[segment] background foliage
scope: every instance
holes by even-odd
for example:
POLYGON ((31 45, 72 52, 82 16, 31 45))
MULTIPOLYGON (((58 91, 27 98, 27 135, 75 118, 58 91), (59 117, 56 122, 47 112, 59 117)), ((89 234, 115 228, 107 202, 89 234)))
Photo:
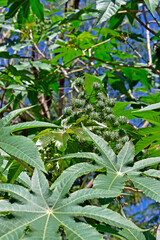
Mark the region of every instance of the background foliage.
POLYGON ((0 55, 1 59, 0 72, 0 192, 0 239, 25 239, 29 238, 44 239, 81 239, 85 240, 96 239, 137 239, 146 240, 159 239, 159 214, 160 192, 159 184, 160 142, 160 118, 159 114, 160 104, 160 11, 159 0, 95 0, 46 1, 34 0, 1 0, 0 11, 0 55))

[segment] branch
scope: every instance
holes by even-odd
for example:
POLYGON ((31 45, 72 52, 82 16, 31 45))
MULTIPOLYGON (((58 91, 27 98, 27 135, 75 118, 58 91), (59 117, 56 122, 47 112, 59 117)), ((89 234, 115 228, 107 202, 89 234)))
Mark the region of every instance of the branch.
POLYGON ((129 187, 124 187, 124 190, 128 190, 134 192, 139 192, 143 193, 143 191, 134 189, 129 187))
POLYGON ((158 37, 159 39, 160 37, 160 35, 155 32, 155 31, 150 28, 139 19, 136 15, 132 13, 132 11, 124 6, 121 7, 126 10, 127 10, 127 12, 137 20, 140 24, 154 35, 158 37))
MULTIPOLYGON (((151 66, 152 64, 152 56, 151 49, 150 38, 150 34, 148 29, 146 29, 146 33, 147 43, 147 47, 149 60, 148 65, 151 66)), ((144 4, 143 7, 143 14, 145 21, 147 27, 149 28, 149 24, 147 18, 144 4)))
POLYGON ((128 64, 122 64, 111 62, 106 61, 95 57, 81 56, 82 57, 83 57, 93 60, 99 61, 104 63, 110 65, 121 67, 125 67, 130 68, 130 67, 134 68, 138 68, 140 69, 144 68, 147 69, 145 68, 152 69, 154 73, 155 72, 159 75, 160 75, 160 71, 152 66, 146 65, 148 66, 140 66, 136 65, 132 66, 128 64))

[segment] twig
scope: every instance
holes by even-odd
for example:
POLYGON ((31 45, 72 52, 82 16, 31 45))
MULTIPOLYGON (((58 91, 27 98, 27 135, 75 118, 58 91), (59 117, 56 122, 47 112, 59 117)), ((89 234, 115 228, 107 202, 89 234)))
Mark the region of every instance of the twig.
POLYGON ((147 126, 151 123, 149 121, 145 121, 142 127, 140 128, 144 128, 149 127, 147 126))
MULTIPOLYGON (((46 58, 46 56, 41 52, 36 43, 33 42, 33 44, 36 50, 37 50, 37 54, 38 53, 44 58, 46 58)), ((31 40, 34 41, 32 33, 32 32, 31 30, 29 35, 31 40)))
POLYGON ((94 180, 93 178, 84 188, 84 189, 91 188, 93 184, 94 180))
POLYGON ((32 173, 33 173, 33 169, 31 168, 26 164, 16 157, 10 154, 9 155, 13 158, 25 168, 32 173))
POLYGON ((128 190, 134 192, 139 192, 143 193, 143 191, 134 189, 129 187, 124 187, 124 190, 128 190))
POLYGON ((88 178, 89 174, 89 172, 85 177, 82 183, 80 188, 83 189, 88 178))

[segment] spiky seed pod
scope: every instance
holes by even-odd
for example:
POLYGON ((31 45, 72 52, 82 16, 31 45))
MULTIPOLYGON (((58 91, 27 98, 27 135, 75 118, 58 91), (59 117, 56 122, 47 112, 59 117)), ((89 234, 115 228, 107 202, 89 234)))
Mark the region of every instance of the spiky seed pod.
POLYGON ((114 141, 118 140, 118 132, 114 131, 111 132, 111 136, 110 136, 112 141, 114 141))
POLYGON ((78 87, 83 87, 84 83, 84 79, 80 78, 77 78, 74 83, 75 83, 75 86, 78 87))
POLYGON ((123 145, 122 143, 117 143, 115 147, 116 152, 117 151, 120 151, 122 149, 123 145))
POLYGON ((102 134, 102 132, 101 131, 97 129, 96 131, 95 129, 95 134, 99 136, 103 135, 102 134))
POLYGON ((118 119, 118 120, 121 125, 123 125, 127 124, 127 118, 124 116, 120 116, 118 119))
POLYGON ((129 142, 129 137, 127 136, 125 136, 120 139, 120 143, 125 144, 128 140, 129 142))
POLYGON ((119 129, 118 134, 119 132, 119 137, 123 137, 127 134, 125 130, 123 129, 119 129))
POLYGON ((79 113, 78 111, 74 111, 72 114, 72 115, 76 120, 78 118, 80 114, 79 113))
POLYGON ((90 104, 88 104, 85 109, 86 111, 86 113, 91 112, 94 110, 93 106, 90 104))
POLYGON ((114 128, 118 127, 119 126, 119 122, 117 120, 111 124, 114 128))
POLYGON ((97 82, 94 82, 92 86, 94 88, 92 89, 96 91, 100 90, 101 86, 101 84, 97 82))
POLYGON ((79 93, 78 98, 81 99, 86 99, 86 93, 83 91, 79 93))
POLYGON ((64 108, 64 115, 67 116, 71 115, 72 111, 72 108, 71 107, 68 107, 64 108))
POLYGON ((96 121, 100 120, 99 117, 100 117, 98 113, 96 112, 92 112, 90 117, 91 117, 92 120, 98 120, 96 121))
POLYGON ((103 135, 104 139, 107 141, 109 141, 111 138, 111 132, 109 131, 105 131, 103 135))
POLYGON ((113 98, 109 98, 108 100, 107 98, 107 105, 110 107, 114 107, 116 102, 115 101, 113 98))
POLYGON ((112 113, 112 109, 109 107, 105 107, 104 112, 108 115, 112 113))
POLYGON ((96 95, 96 99, 98 100, 105 101, 106 100, 106 96, 101 92, 98 92, 96 95))
POLYGON ((109 114, 107 117, 107 121, 111 124, 113 124, 116 120, 116 118, 114 114, 109 114))
POLYGON ((102 109, 105 107, 105 103, 102 101, 98 101, 96 105, 97 108, 102 109))
POLYGON ((71 102, 74 107, 79 108, 83 107, 85 103, 85 101, 78 99, 72 99, 72 101, 71 102))

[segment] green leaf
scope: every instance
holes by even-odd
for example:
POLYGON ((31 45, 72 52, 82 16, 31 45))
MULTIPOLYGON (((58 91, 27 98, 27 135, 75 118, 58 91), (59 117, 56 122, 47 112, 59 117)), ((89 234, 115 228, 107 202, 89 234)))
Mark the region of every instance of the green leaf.
POLYGON ((151 143, 160 138, 160 136, 159 131, 158 133, 144 137, 137 142, 135 146, 135 155, 136 155, 141 151, 150 145, 151 143))
POLYGON ((111 198, 115 196, 115 192, 111 191, 88 189, 79 190, 73 193, 68 197, 65 196, 72 185, 73 181, 70 177, 55 188, 53 192, 49 190, 48 182, 43 174, 39 171, 35 170, 32 178, 31 191, 29 191, 23 187, 11 184, 0 184, 0 191, 4 191, 8 192, 12 195, 13 194, 14 198, 19 202, 11 203, 5 200, 0 200, 0 212, 9 212, 13 215, 12 219, 7 216, 0 216, 0 226, 4 226, 0 228, 0 233, 1 239, 20 239, 27 234, 27 238, 42 239, 50 239, 51 235, 53 240, 60 240, 61 238, 59 230, 60 226, 63 226, 68 240, 102 240, 103 236, 92 227, 86 223, 76 222, 75 218, 80 216, 94 219, 98 221, 118 227, 139 230, 139 229, 135 224, 109 209, 103 209, 99 207, 91 206, 80 206, 79 204, 89 199, 100 198, 111 198))
POLYGON ((11 54, 11 56, 8 52, 2 51, 4 52, 0 52, 0 57, 2 58, 9 59, 16 58, 20 58, 20 56, 16 54, 11 54))
POLYGON ((146 239, 143 233, 135 230, 128 229, 124 229, 120 231, 119 230, 119 234, 126 238, 126 239, 133 240, 146 240, 146 239))
POLYGON ((159 0, 144 0, 149 9, 154 16, 154 13, 156 8, 159 4, 159 0))
POLYGON ((7 6, 7 0, 1 0, 1 6, 7 6))
POLYGON ((81 163, 74 165, 70 167, 63 171, 61 175, 56 180, 52 185, 50 189, 52 190, 53 189, 59 184, 60 184, 60 182, 67 178, 72 177, 74 178, 74 176, 79 177, 83 175, 87 174, 91 172, 100 170, 102 167, 102 166, 90 164, 88 163, 81 163))
POLYGON ((146 195, 147 196, 156 201, 156 202, 160 202, 160 192, 159 181, 148 177, 129 176, 131 180, 135 186, 137 188, 143 191, 146 195))
POLYGON ((122 4, 126 4, 126 1, 124 0, 104 0, 106 1, 102 0, 96 0, 96 8, 99 12, 99 18, 98 23, 101 23, 107 20, 112 16, 115 14, 122 4))
POLYGON ((31 122, 26 122, 17 124, 7 127, 7 130, 11 132, 19 131, 20 130, 33 128, 46 127, 54 128, 58 128, 61 126, 58 126, 52 123, 37 121, 29 121, 31 122))
POLYGON ((86 93, 90 98, 90 102, 92 102, 90 103, 95 102, 96 98, 95 100, 95 91, 94 91, 92 86, 94 82, 97 82, 101 84, 101 90, 104 91, 103 84, 101 80, 99 78, 89 74, 85 73, 84 76, 85 74, 85 79, 84 88, 86 93))
POLYGON ((120 173, 121 171, 125 165, 128 165, 133 162, 135 151, 134 152, 134 147, 133 143, 129 142, 126 142, 124 146, 120 152, 119 153, 117 157, 117 162, 119 169, 120 173))
POLYGON ((30 4, 33 12, 41 21, 44 21, 44 11, 42 3, 38 0, 31 0, 30 4))
POLYGON ((126 166, 125 173, 131 172, 133 171, 133 172, 144 168, 150 166, 160 163, 160 157, 152 157, 154 158, 149 158, 138 161, 134 163, 133 167, 129 167, 127 168, 126 166))
POLYGON ((30 179, 27 173, 23 171, 24 172, 21 172, 17 179, 17 183, 18 182, 24 186, 30 189, 31 187, 30 183, 31 185, 30 179))
POLYGON ((0 168, 2 166, 3 162, 3 158, 1 154, 0 155, 0 168))
POLYGON ((4 127, 10 124, 11 120, 18 115, 23 112, 32 108, 34 107, 32 106, 30 107, 28 107, 20 109, 15 110, 11 112, 4 117, 0 120, 0 130, 3 126, 4 127))
POLYGON ((37 69, 37 70, 41 69, 50 71, 51 70, 51 66, 48 64, 44 63, 40 61, 30 61, 31 65, 37 69))
POLYGON ((158 170, 150 169, 148 170, 143 172, 144 174, 151 177, 160 178, 160 171, 158 170))
POLYGON ((10 7, 8 12, 5 16, 6 19, 9 19, 15 16, 15 15, 23 4, 27 1, 29 0, 16 0, 10 7))
POLYGON ((94 143, 98 149, 101 153, 102 155, 102 159, 103 157, 105 162, 106 160, 106 166, 110 167, 113 171, 117 171, 116 166, 116 155, 105 140, 102 138, 94 134, 86 128, 83 125, 83 128, 87 134, 94 143))
POLYGON ((52 132, 53 136, 53 142, 55 142, 55 146, 61 151, 64 152, 66 150, 67 146, 68 139, 71 138, 68 136, 70 135, 65 132, 66 131, 62 132, 64 131, 54 132, 56 131, 52 132))
POLYGON ((160 107, 160 103, 154 103, 156 104, 152 104, 139 110, 133 112, 137 113, 135 112, 141 112, 151 110, 159 109, 160 107))
POLYGON ((13 183, 13 181, 17 179, 20 174, 24 169, 24 167, 18 163, 18 162, 14 160, 10 168, 9 167, 8 176, 8 181, 9 183, 13 183))
POLYGON ((31 139, 21 136, 13 136, 9 135, 9 133, 4 131, 0 131, 0 148, 7 153, 12 156, 19 159, 24 161, 32 166, 42 170, 45 171, 44 166, 37 148, 31 139))
POLYGON ((103 174, 98 175, 94 181, 93 186, 96 188, 100 189, 104 189, 116 191, 118 195, 120 194, 124 186, 124 182, 128 180, 127 179, 126 176, 121 176, 116 173, 111 172, 107 172, 107 175, 101 175, 103 174))

